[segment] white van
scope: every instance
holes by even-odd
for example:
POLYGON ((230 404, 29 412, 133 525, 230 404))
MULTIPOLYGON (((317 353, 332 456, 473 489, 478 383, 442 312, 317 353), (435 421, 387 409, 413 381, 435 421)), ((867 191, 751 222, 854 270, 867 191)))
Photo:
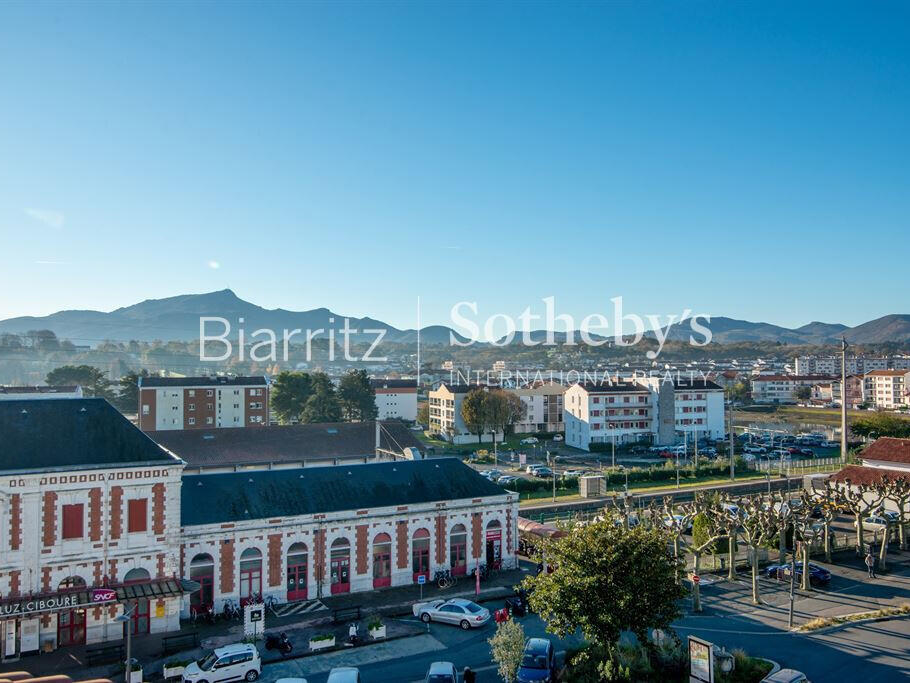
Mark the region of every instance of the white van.
POLYGON ((216 649, 211 653, 199 660, 188 665, 184 670, 182 678, 183 683, 220 683, 224 681, 254 681, 258 679, 261 673, 261 660, 257 649, 252 644, 238 643, 216 649))

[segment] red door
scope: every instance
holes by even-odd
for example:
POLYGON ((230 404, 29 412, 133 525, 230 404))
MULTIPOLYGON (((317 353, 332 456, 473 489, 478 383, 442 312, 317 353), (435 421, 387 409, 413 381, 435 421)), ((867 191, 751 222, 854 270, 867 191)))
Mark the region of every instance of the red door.
POLYGON ((141 635, 149 633, 150 617, 150 601, 147 599, 139 599, 131 603, 135 605, 131 615, 131 623, 132 635, 141 635))
POLYGON ((305 562, 301 564, 291 565, 287 566, 287 601, 305 600, 307 597, 307 570, 305 562))
POLYGON ((332 594, 346 593, 350 591, 349 564, 349 555, 342 557, 336 557, 332 558, 330 563, 331 591, 332 594))
POLYGON ((462 576, 466 574, 467 567, 466 562, 466 541, 463 540, 459 541, 453 539, 453 541, 450 546, 451 562, 451 571, 453 575, 462 576))
POLYGON ((59 613, 58 620, 58 642, 59 646, 80 645, 85 643, 85 610, 72 610, 59 613))

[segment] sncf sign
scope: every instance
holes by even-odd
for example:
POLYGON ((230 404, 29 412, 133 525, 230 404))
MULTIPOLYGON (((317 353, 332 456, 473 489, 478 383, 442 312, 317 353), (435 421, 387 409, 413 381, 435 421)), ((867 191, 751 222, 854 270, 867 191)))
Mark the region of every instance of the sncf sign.
POLYGON ((108 602, 116 599, 117 594, 115 590, 106 588, 99 589, 93 589, 91 592, 91 602, 94 603, 108 602))

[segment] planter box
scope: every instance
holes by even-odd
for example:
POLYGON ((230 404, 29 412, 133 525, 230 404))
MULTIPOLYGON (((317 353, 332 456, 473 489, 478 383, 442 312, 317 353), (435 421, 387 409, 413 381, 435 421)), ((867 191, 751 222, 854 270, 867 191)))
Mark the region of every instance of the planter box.
POLYGON ((315 651, 325 649, 333 648, 335 644, 335 638, 333 637, 330 639, 326 639, 315 641, 310 639, 309 644, 310 650, 315 651))
POLYGON ((165 666, 163 670, 163 675, 164 679, 181 677, 185 669, 185 666, 177 666, 169 667, 165 666))
POLYGON ((129 679, 130 683, 143 683, 143 674, 141 669, 130 672, 129 679))
POLYGON ((372 639, 378 639, 386 637, 386 628, 385 623, 377 628, 373 629, 369 629, 369 634, 372 639))

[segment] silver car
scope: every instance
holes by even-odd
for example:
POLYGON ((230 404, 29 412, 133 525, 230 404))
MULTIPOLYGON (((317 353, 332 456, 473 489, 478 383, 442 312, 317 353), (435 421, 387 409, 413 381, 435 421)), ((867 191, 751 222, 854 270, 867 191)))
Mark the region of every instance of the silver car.
POLYGON ((456 598, 449 600, 436 600, 414 605, 413 614, 426 624, 432 621, 457 625, 463 629, 478 628, 486 624, 491 618, 490 612, 485 608, 469 600, 456 598))

